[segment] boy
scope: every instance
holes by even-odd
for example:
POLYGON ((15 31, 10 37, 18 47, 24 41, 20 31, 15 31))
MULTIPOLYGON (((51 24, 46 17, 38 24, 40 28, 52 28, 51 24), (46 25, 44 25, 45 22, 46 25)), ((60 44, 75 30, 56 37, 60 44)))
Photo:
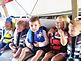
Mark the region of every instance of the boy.
POLYGON ((22 50, 22 47, 23 49, 26 45, 25 46, 25 41, 26 35, 28 31, 27 26, 28 25, 27 22, 28 21, 20 20, 19 21, 17 24, 16 30, 15 33, 17 34, 14 34, 14 43, 10 43, 9 46, 12 50, 13 57, 15 57, 15 58, 19 56, 22 50))
POLYGON ((81 22, 78 20, 74 20, 70 22, 69 27, 69 33, 72 38, 70 40, 67 48, 68 48, 67 52, 69 57, 68 57, 67 61, 80 61, 81 57, 81 22))
POLYGON ((19 61, 23 61, 25 57, 27 52, 31 52, 35 54, 35 56, 30 60, 33 61, 38 61, 39 57, 43 55, 42 54, 45 52, 43 51, 47 52, 48 46, 48 38, 46 34, 46 28, 42 26, 41 25, 38 17, 37 16, 30 18, 29 25, 30 28, 27 34, 26 41, 25 39, 27 47, 23 49, 23 50, 18 60, 19 61))

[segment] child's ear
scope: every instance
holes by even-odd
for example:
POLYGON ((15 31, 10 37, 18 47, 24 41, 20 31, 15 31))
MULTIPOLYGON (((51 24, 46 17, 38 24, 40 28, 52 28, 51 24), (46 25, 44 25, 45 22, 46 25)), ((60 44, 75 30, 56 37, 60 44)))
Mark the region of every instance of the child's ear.
POLYGON ((29 28, 31 26, 29 23, 29 28))
POLYGON ((81 30, 80 31, 81 33, 81 30))
POLYGON ((41 27, 41 24, 40 25, 41 27))

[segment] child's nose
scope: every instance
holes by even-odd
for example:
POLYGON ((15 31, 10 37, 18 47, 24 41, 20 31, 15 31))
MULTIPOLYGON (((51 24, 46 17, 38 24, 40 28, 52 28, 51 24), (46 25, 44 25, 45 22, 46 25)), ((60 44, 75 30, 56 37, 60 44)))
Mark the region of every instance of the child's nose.
POLYGON ((34 29, 37 27, 33 26, 34 29))

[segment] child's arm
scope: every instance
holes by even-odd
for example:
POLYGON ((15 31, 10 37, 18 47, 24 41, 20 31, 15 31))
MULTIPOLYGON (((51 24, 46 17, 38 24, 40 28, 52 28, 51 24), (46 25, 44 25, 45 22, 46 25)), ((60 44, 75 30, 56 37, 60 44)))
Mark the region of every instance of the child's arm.
POLYGON ((9 33, 12 38, 14 37, 14 31, 12 30, 10 30, 9 33))
POLYGON ((17 49, 15 53, 14 51, 12 55, 15 57, 19 56, 20 52, 21 54, 22 48, 20 47, 19 46, 18 51, 17 49))
POLYGON ((25 42, 26 46, 31 49, 33 48, 33 45, 32 44, 28 42, 28 38, 26 36, 25 42))
POLYGON ((67 42, 68 35, 65 35, 64 32, 63 30, 62 32, 61 28, 59 31, 58 29, 59 35, 60 33, 61 40, 60 40, 62 45, 65 46, 66 45, 68 41, 67 42))
POLYGON ((10 49, 14 51, 16 48, 13 43, 10 43, 9 45, 10 49))

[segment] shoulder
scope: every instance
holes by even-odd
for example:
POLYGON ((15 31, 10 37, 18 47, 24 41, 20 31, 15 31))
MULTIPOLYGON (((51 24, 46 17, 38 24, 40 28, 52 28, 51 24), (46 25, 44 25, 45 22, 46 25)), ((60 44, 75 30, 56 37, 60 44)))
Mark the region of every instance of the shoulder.
POLYGON ((47 28, 45 26, 41 26, 40 29, 42 29, 47 32, 47 28))
POLYGON ((29 29, 25 29, 25 30, 22 31, 26 33, 27 33, 29 29))
POLYGON ((32 34, 32 33, 31 29, 28 29, 27 32, 27 36, 32 34))

